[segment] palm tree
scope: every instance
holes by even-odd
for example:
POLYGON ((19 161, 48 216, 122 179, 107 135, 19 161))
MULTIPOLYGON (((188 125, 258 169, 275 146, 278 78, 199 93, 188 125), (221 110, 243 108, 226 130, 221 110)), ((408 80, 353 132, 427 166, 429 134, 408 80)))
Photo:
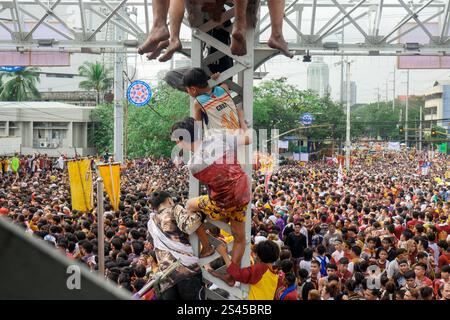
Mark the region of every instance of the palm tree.
POLYGON ((39 73, 39 68, 24 68, 23 70, 12 72, 0 72, 0 100, 7 101, 15 101, 38 100, 40 99, 40 94, 36 86, 40 82, 39 73))
POLYGON ((80 82, 79 87, 86 90, 95 90, 97 93, 97 105, 100 101, 100 93, 106 91, 111 88, 113 81, 111 74, 111 70, 105 67, 102 63, 98 62, 86 62, 79 67, 79 75, 88 78, 80 82))

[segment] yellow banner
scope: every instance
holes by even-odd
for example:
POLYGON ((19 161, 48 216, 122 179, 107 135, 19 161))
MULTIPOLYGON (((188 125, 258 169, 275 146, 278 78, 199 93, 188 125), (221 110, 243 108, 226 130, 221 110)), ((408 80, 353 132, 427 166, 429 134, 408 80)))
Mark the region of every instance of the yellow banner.
POLYGON ((117 211, 119 210, 120 194, 120 164, 116 163, 112 164, 106 164, 98 165, 99 175, 103 178, 104 186, 110 200, 110 202, 114 210, 117 211))
POLYGON ((84 212, 90 212, 93 208, 93 203, 92 199, 93 194, 92 185, 92 174, 90 166, 90 159, 81 159, 83 160, 69 161, 67 162, 67 166, 69 175, 71 196, 72 204, 72 209, 84 212))

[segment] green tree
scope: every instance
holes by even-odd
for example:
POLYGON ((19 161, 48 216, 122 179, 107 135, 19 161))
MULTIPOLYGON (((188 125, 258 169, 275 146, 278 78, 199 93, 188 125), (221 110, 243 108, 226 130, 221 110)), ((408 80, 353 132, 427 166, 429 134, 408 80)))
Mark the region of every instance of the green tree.
MULTIPOLYGON (((150 155, 159 156, 170 156, 171 151, 175 144, 170 139, 170 129, 173 123, 189 115, 189 97, 185 93, 172 89, 163 82, 156 90, 152 99, 148 106, 142 107, 128 106, 128 119, 126 128, 127 132, 127 156, 131 158, 136 158, 150 155)), ((114 108, 112 104, 103 104, 96 107, 91 114, 91 118, 95 123, 95 134, 90 142, 96 147, 99 153, 103 153, 106 147, 113 151, 114 119, 114 108)))
POLYGON ((20 71, 12 72, 0 72, 0 100, 7 101, 19 101, 40 100, 40 94, 36 86, 40 82, 39 75, 39 68, 26 68, 20 71))
MULTIPOLYGON (((281 78, 263 82, 254 88, 254 113, 253 117, 255 130, 262 129, 278 129, 280 134, 290 130, 303 127, 299 122, 302 114, 306 112, 312 113, 315 119, 313 125, 325 125, 324 127, 298 130, 298 132, 318 142, 317 145, 320 146, 320 142, 326 138, 341 138, 345 131, 345 126, 341 125, 345 122, 345 116, 342 107, 330 100, 328 96, 321 98, 311 91, 303 91, 287 83, 287 78, 281 78)), ((290 135, 296 135, 296 131, 293 131, 290 135)))
POLYGON ((91 119, 94 123, 94 134, 88 136, 90 140, 88 143, 96 148, 99 154, 103 154, 106 148, 112 151, 113 149, 114 123, 114 108, 113 104, 99 104, 91 113, 91 119))
POLYGON ((141 157, 148 155, 161 156, 170 156, 171 151, 175 145, 170 138, 170 130, 173 123, 189 116, 190 108, 188 95, 177 90, 173 89, 163 82, 158 87, 150 103, 147 107, 135 107, 131 105, 128 108, 128 138, 127 149, 128 156, 132 158, 141 157))
POLYGON ((113 82, 112 71, 99 62, 86 62, 78 68, 79 74, 87 79, 80 82, 79 85, 80 88, 86 90, 95 90, 97 93, 97 104, 101 103, 100 102, 100 94, 106 91, 112 87, 113 82))
MULTIPOLYGON (((366 104, 352 110, 351 129, 352 138, 386 139, 391 140, 404 140, 404 135, 399 134, 398 125, 405 125, 406 105, 404 101, 397 100, 394 109, 392 107, 392 101, 366 104)), ((419 126, 420 107, 424 105, 424 98, 421 96, 410 96, 409 100, 408 115, 408 128, 413 130, 409 131, 409 136, 414 136, 414 129, 419 126)))

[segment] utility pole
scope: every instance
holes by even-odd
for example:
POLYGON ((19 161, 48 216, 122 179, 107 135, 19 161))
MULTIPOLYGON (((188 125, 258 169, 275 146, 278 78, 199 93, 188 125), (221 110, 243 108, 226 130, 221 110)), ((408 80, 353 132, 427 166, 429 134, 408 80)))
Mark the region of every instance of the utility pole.
MULTIPOLYGON (((344 93, 344 57, 345 56, 341 55, 341 70, 340 89, 340 102, 342 106, 344 101, 343 97, 344 93)), ((343 46, 344 42, 344 23, 345 19, 344 18, 342 22, 341 39, 341 43, 343 46)))
POLYGON ((405 113, 405 127, 404 125, 405 131, 405 146, 408 147, 408 118, 409 100, 409 81, 410 77, 409 76, 410 71, 408 68, 407 73, 407 85, 406 94, 405 113))
POLYGON ((395 112, 395 100, 396 90, 395 92, 396 86, 396 67, 394 63, 393 80, 393 94, 392 107, 392 111, 395 112))
POLYGON ((386 102, 386 106, 388 102, 388 81, 386 81, 386 98, 385 96, 386 102))
MULTIPOLYGON (((114 78, 114 161, 123 163, 123 144, 124 110, 123 106, 124 92, 124 83, 123 78, 124 62, 126 58, 126 54, 120 48, 116 48, 115 51, 114 78)), ((124 39, 124 32, 120 28, 116 26, 115 33, 116 42, 124 39)), ((123 14, 127 14, 123 6, 120 10, 123 14)))
POLYGON ((350 100, 351 94, 351 89, 350 80, 351 76, 350 72, 350 68, 352 61, 349 61, 347 56, 347 60, 345 61, 346 65, 346 83, 347 87, 346 112, 346 148, 345 163, 347 172, 349 172, 350 168, 351 144, 350 133, 350 127, 351 99, 350 100))
POLYGON ((380 96, 380 88, 378 85, 377 90, 377 108, 379 111, 380 96))
POLYGON ((420 106, 419 124, 419 151, 422 151, 422 128, 423 130, 422 123, 423 107, 424 106, 420 106))

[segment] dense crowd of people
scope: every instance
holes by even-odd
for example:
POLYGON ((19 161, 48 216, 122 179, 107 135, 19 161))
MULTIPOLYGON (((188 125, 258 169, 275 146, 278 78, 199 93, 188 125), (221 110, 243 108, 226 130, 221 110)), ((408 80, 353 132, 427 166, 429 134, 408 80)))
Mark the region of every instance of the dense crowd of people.
MULTIPOLYGON (((392 152, 380 151, 376 153, 360 152, 355 154, 350 172, 343 171, 335 162, 319 161, 304 163, 290 162, 275 169, 268 180, 257 168, 253 172, 253 196, 251 201, 253 264, 264 264, 263 270, 271 269, 278 282, 274 299, 311 300, 450 300, 450 235, 449 156, 437 155, 430 159, 417 152, 392 152), (429 170, 423 175, 419 163, 430 162, 429 170)), ((11 170, 11 157, 0 159, 0 214, 9 217, 16 225, 46 241, 71 259, 76 259, 84 263, 92 270, 98 269, 97 244, 97 222, 95 213, 84 213, 71 209, 69 183, 66 170, 59 160, 42 156, 18 157, 20 170, 11 170)), ((106 278, 135 295, 158 271, 158 258, 152 240, 148 235, 149 214, 162 205, 162 200, 155 205, 154 193, 164 191, 171 195, 170 204, 184 206, 188 199, 188 171, 186 167, 176 167, 169 159, 145 158, 126 162, 122 167, 122 185, 119 211, 114 212, 108 202, 105 202, 105 234, 106 278)), ((210 229, 208 232, 227 242, 230 235, 210 229)), ((216 265, 228 264, 226 250, 218 248, 222 258, 216 265)), ((158 293, 152 292, 144 298, 152 299, 158 293)), ((244 279, 245 273, 235 276, 244 279)))

